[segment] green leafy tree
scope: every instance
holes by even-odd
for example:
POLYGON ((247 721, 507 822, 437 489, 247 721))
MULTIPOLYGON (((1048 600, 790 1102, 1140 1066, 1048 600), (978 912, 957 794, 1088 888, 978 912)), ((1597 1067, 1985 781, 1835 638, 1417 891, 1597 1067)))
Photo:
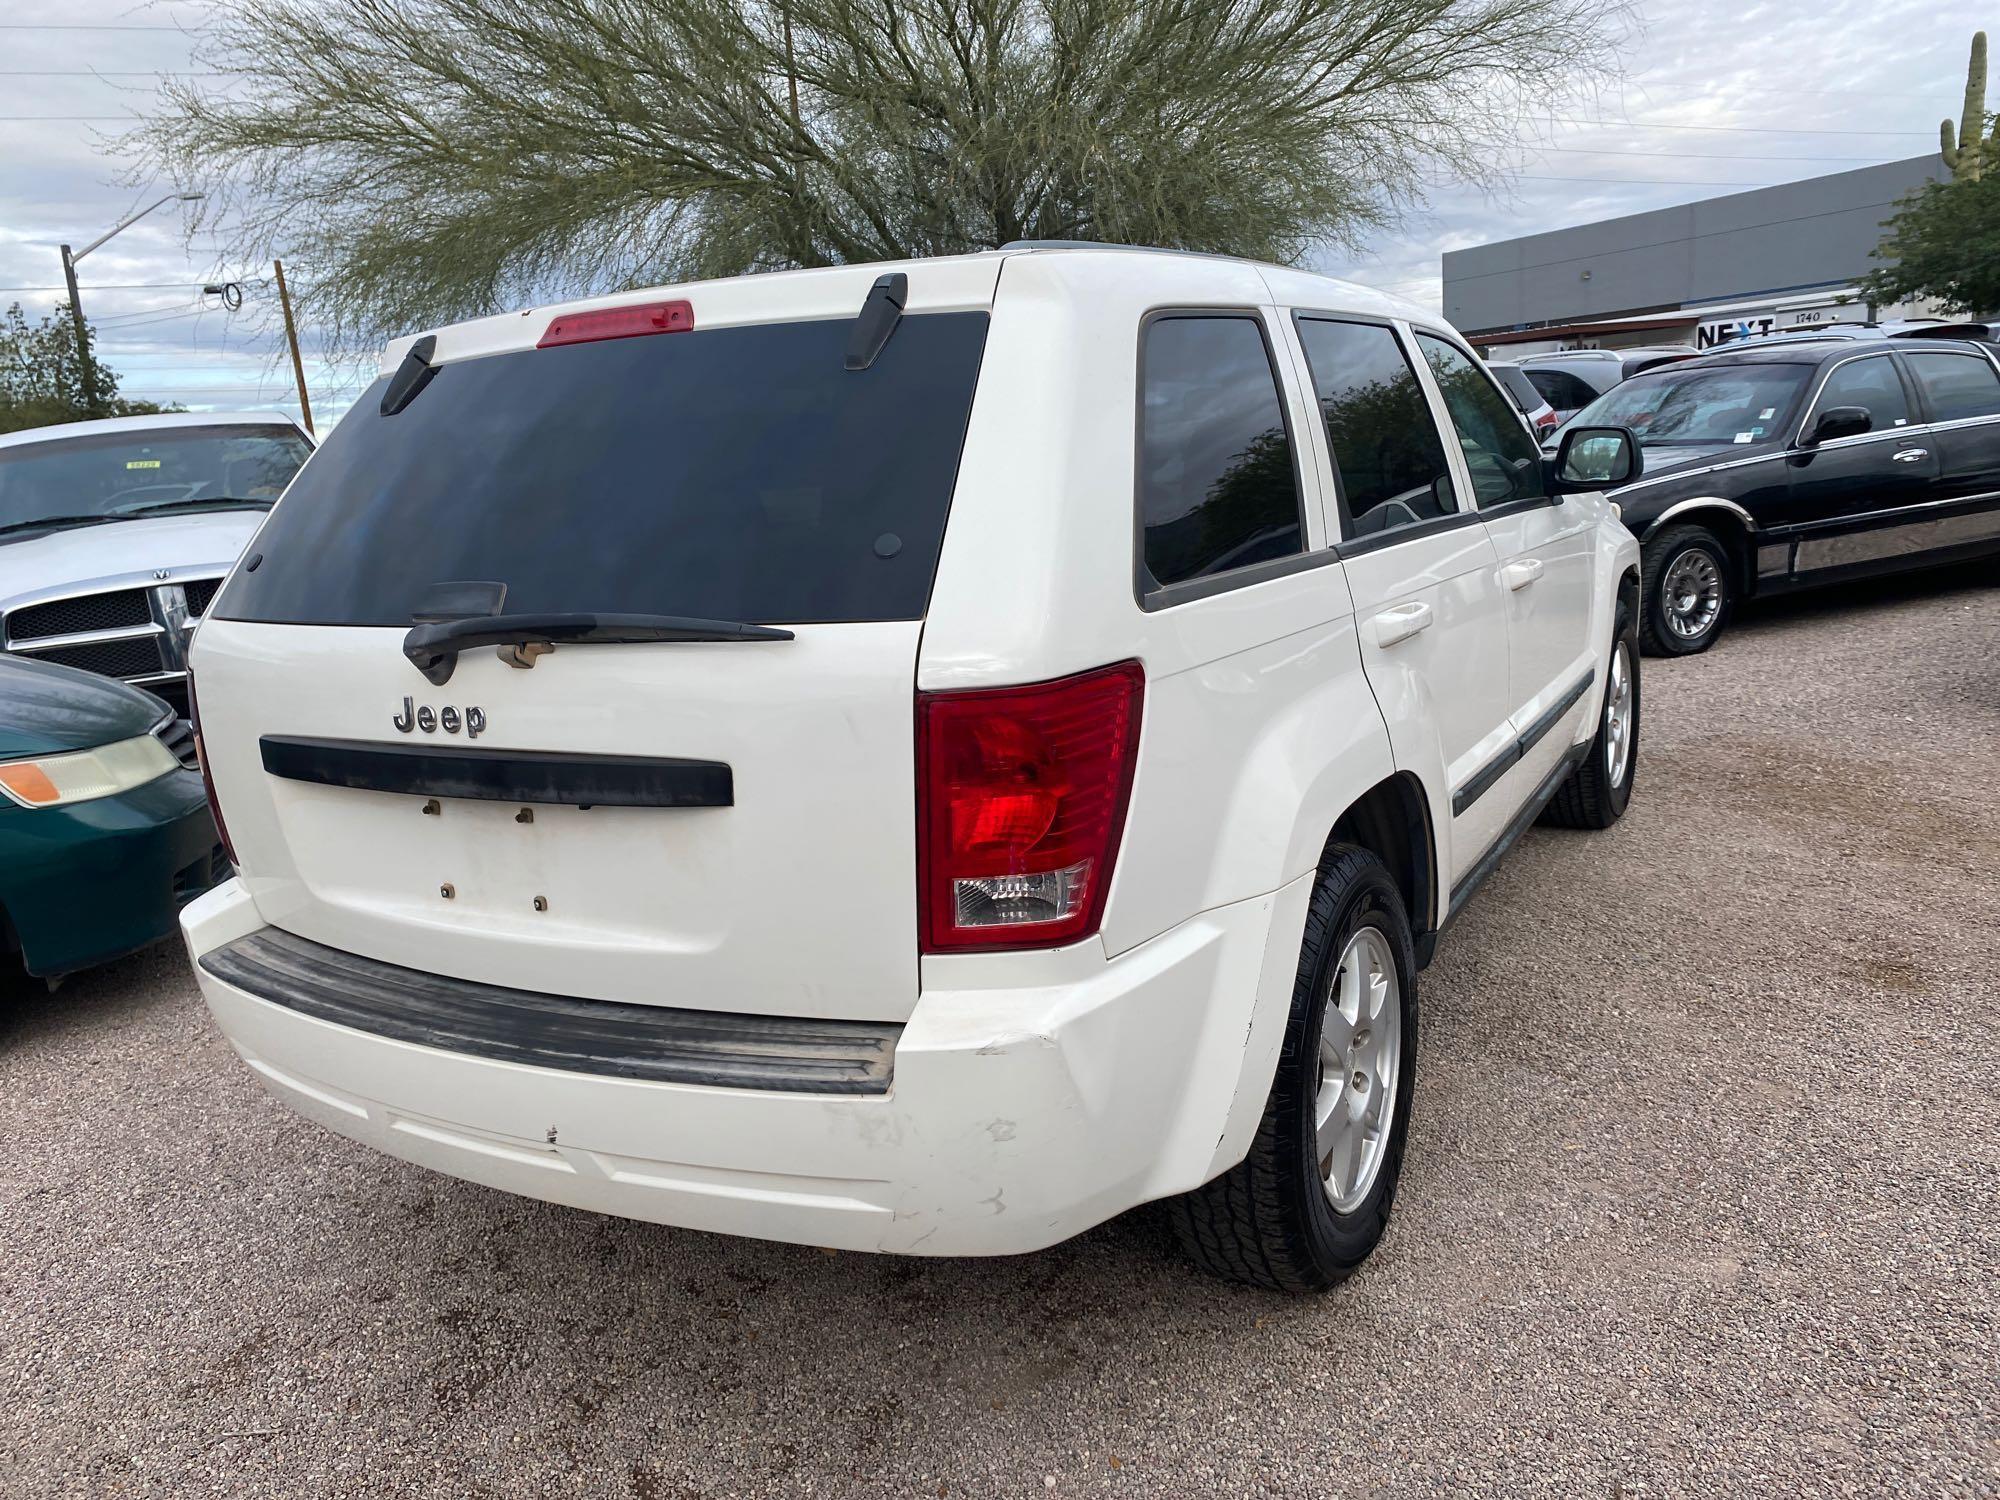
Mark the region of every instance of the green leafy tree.
POLYGON ((343 344, 534 300, 696 276, 980 250, 1018 238, 1079 238, 1204 249, 1289 261, 1393 219, 1441 179, 1498 184, 1525 122, 1608 80, 1628 0, 739 0, 226 0, 200 51, 222 83, 169 82, 156 116, 129 141, 145 165, 209 194, 207 220, 225 226, 237 258, 260 261, 275 249, 316 269, 302 300, 316 323, 343 344))
POLYGON ((53 314, 31 325, 19 303, 13 303, 0 318, 0 433, 87 419, 92 416, 119 416, 158 412, 168 409, 153 403, 117 397, 117 374, 95 357, 95 331, 86 324, 86 352, 95 369, 99 408, 94 414, 86 404, 83 366, 79 358, 74 324, 67 303, 58 303, 53 314))
POLYGON ((1899 211, 1886 225, 1887 234, 1872 255, 1887 264, 1871 272, 1861 283, 1861 291, 1872 303, 1887 304, 1920 298, 1935 300, 1949 315, 1972 316, 2000 313, 2000 172, 1984 172, 1944 182, 1931 182, 1899 202, 1899 211))

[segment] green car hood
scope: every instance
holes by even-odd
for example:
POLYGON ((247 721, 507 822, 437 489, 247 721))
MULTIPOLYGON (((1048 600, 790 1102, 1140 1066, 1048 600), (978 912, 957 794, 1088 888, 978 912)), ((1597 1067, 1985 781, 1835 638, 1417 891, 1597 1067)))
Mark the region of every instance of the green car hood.
POLYGON ((162 700, 116 680, 18 656, 0 656, 0 760, 86 749, 146 733, 171 711, 162 700))

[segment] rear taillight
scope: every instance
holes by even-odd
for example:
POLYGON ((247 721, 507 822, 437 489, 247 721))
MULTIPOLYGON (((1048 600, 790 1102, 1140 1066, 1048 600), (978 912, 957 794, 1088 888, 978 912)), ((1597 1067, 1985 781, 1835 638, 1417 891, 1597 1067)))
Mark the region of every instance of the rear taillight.
POLYGON ((1538 433, 1545 435, 1551 433, 1561 425, 1561 421, 1555 412, 1549 411, 1536 419, 1535 423, 1538 433))
POLYGON ((1144 668, 1133 660, 1050 683, 1017 688, 918 694, 917 751, 919 783, 919 903, 924 952, 1057 946, 1089 936, 1100 923, 1132 786, 1144 688, 1144 668))
POLYGON ((558 316, 548 326, 536 347, 541 348, 569 344, 693 330, 695 316, 690 302, 683 300, 575 312, 558 316))
POLYGON ((191 670, 186 679, 189 702, 189 714, 197 763, 203 783, 207 803, 226 857, 233 867, 237 861, 217 798, 214 783, 207 763, 194 676, 191 670))

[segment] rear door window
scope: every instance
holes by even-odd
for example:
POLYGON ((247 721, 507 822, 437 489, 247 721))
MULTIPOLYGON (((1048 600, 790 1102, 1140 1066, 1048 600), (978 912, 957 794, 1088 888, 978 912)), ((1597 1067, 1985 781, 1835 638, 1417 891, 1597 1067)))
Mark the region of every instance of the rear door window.
POLYGON ((1276 371, 1260 321, 1242 315, 1178 314, 1152 319, 1143 330, 1138 482, 1144 568, 1156 585, 1170 586, 1300 554, 1304 546, 1300 486, 1276 371))
POLYGON ((1390 327, 1302 316, 1297 327, 1310 366, 1336 472, 1343 535, 1351 540, 1452 514, 1457 508, 1444 447, 1416 374, 1390 327))
POLYGON ((1479 506, 1485 508, 1514 501, 1545 496, 1539 446, 1522 423, 1518 412, 1471 356, 1448 341, 1420 332, 1415 338, 1438 383, 1467 464, 1479 506))
POLYGON ((2000 377, 1988 361, 1976 355, 1944 351, 1905 353, 1913 374, 1927 397, 1933 421, 1944 421, 2000 414, 2000 377))
POLYGON ((851 320, 834 319, 680 332, 535 349, 446 363, 403 411, 380 415, 381 381, 341 421, 258 535, 259 567, 237 571, 212 612, 224 618, 310 624, 404 626, 429 586, 446 581, 501 581, 507 612, 647 612, 769 624, 921 619, 927 606, 987 330, 984 312, 908 315, 868 371, 843 369, 851 320))

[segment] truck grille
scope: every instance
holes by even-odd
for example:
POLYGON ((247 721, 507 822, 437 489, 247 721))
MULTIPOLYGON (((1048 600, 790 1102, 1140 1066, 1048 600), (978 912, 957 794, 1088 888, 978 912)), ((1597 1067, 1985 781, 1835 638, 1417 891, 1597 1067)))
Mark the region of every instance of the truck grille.
POLYGON ((157 637, 146 636, 49 649, 26 653, 34 659, 52 662, 108 676, 123 678, 141 677, 161 673, 164 668, 157 637))
POLYGON ((6 617, 7 642, 18 643, 47 637, 124 628, 147 628, 152 622, 147 589, 130 589, 59 600, 17 609, 6 617))
POLYGON ((186 630, 208 610, 223 580, 217 576, 111 590, 22 605, 0 618, 0 648, 29 657, 116 678, 138 681, 183 708, 186 698, 177 686, 185 674, 186 630))

